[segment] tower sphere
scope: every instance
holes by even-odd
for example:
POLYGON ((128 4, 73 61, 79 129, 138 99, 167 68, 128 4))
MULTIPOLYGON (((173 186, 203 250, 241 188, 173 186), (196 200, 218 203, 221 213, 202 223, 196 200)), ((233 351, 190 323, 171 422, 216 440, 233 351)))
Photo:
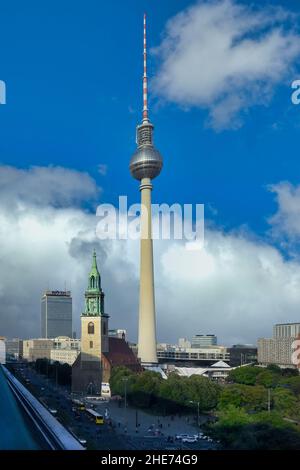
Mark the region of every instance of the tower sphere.
POLYGON ((163 162, 160 152, 153 146, 153 126, 148 120, 137 127, 137 143, 138 147, 131 159, 130 164, 130 170, 131 174, 135 179, 140 180, 144 178, 148 178, 152 179, 159 175, 163 166, 163 162))
POLYGON ((144 178, 148 178, 152 179, 159 175, 161 171, 163 163, 162 158, 159 152, 154 147, 150 146, 144 146, 137 149, 133 155, 130 162, 130 170, 131 174, 135 179, 140 180, 144 178))

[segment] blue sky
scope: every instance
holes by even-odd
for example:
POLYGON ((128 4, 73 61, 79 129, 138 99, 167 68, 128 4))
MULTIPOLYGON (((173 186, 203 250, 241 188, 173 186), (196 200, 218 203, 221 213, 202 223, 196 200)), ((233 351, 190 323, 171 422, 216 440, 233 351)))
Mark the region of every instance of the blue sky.
MULTIPOLYGON (((168 333, 169 313, 162 297, 169 287, 172 247, 156 250, 157 303, 160 340, 174 340, 181 334, 188 336, 199 329, 198 313, 202 319, 213 310, 219 312, 213 325, 206 318, 200 332, 215 332, 229 344, 235 341, 254 341, 258 335, 267 334, 273 322, 298 319, 300 294, 291 294, 290 288, 300 292, 300 269, 297 245, 300 232, 300 168, 298 154, 300 107, 291 103, 291 81, 300 78, 299 4, 297 0, 254 2, 227 0, 198 2, 183 0, 121 0, 101 1, 15 0, 1 4, 0 27, 0 77, 7 85, 7 104, 0 107, 0 216, 10 207, 10 200, 23 202, 28 215, 38 224, 43 216, 53 218, 52 227, 39 225, 35 233, 30 229, 28 239, 19 231, 10 238, 12 230, 20 230, 22 218, 18 207, 10 212, 20 225, 10 226, 6 219, 0 231, 0 255, 3 267, 0 277, 0 296, 2 304, 11 309, 12 324, 7 326, 7 335, 21 334, 15 328, 23 306, 33 311, 32 321, 35 325, 39 316, 39 296, 48 281, 55 289, 60 287, 71 269, 76 314, 79 319, 93 241, 84 234, 84 224, 94 229, 95 220, 85 218, 95 201, 117 204, 119 195, 127 194, 131 203, 139 201, 138 183, 131 178, 128 167, 130 158, 135 148, 135 128, 141 118, 142 98, 142 23, 144 10, 148 18, 150 117, 155 126, 155 143, 165 159, 163 171, 154 183, 153 202, 204 203, 214 231, 207 233, 212 246, 206 257, 200 259, 201 271, 195 273, 195 292, 186 266, 186 277, 173 279, 170 291, 174 297, 174 333, 168 333), (6 273, 19 277, 19 266, 13 256, 20 244, 16 259, 21 258, 34 239, 37 251, 23 260, 33 281, 19 293, 13 306, 10 299, 2 297, 9 287, 6 273), (216 35, 205 23, 211 13, 217 15, 217 4, 227 5, 229 13, 237 5, 250 10, 238 10, 232 25, 229 14, 224 16, 224 37, 216 35), (233 250, 232 277, 224 270, 221 277, 214 277, 223 261, 218 256, 221 246, 233 250), (252 308, 251 303, 258 287, 251 280, 262 275, 267 284, 265 298, 259 293, 259 304, 252 308), (31 171, 32 167, 63 167, 54 171, 56 188, 46 188, 50 181, 43 171, 31 171), (192 319, 182 332, 179 305, 189 305, 192 319), (223 64, 221 55, 217 60, 218 42, 225 38, 232 40, 223 64), (242 335, 237 320, 241 313, 249 326, 242 335), (285 293, 280 300, 269 300, 281 284, 285 293), (254 328, 262 312, 266 311, 266 318, 260 330, 254 328), (246 262, 248 256, 259 262, 252 272, 246 262), (183 46, 176 42, 180 32, 190 39, 183 46), (40 213, 36 201, 39 195, 45 208, 40 213), (238 289, 237 284, 249 268, 249 275, 238 289), (47 272, 39 277, 35 270, 42 265, 47 272), (108 166, 105 176, 98 171, 98 165, 108 166), (234 307, 231 300, 236 288, 239 294, 234 307), (269 279, 267 269, 276 274, 274 282, 269 279), (237 326, 232 335, 225 324, 237 326), (95 192, 95 183, 102 188, 101 196, 95 192), (229 36, 235 27, 242 35, 229 36), (189 57, 196 53, 196 62, 189 63, 189 57), (61 254, 54 264, 54 249, 61 254), (181 282, 183 293, 175 297, 181 282), (222 297, 226 290, 231 293, 229 299, 222 297), (64 187, 67 195, 59 202, 64 187), (267 188, 275 184, 274 193, 267 188), (266 269, 261 259, 268 260, 266 269), (229 277, 233 284, 226 287, 229 277), (68 252, 62 251, 67 242, 68 252), (185 20, 183 30, 180 18, 185 20), (84 171, 91 177, 82 177, 84 171)), ((110 251, 98 246, 106 283, 108 309, 112 315, 113 326, 127 327, 134 338, 136 325, 138 269, 132 271, 132 283, 123 290, 137 294, 115 300, 112 294, 115 288, 123 289, 125 274, 116 270, 115 257, 109 266, 110 251), (124 304, 125 326, 118 306, 124 304)), ((130 262, 124 269, 124 273, 131 272, 130 262)))

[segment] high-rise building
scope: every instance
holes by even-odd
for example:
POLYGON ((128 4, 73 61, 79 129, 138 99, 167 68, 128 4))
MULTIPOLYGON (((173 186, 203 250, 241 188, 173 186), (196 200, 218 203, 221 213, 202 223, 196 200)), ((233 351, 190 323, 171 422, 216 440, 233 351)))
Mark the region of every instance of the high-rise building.
POLYGON ((258 347, 258 363, 262 365, 275 364, 282 367, 295 367, 292 360, 293 350, 293 344, 296 338, 290 337, 281 337, 279 338, 262 338, 258 339, 257 343, 258 347))
POLYGON ((300 337, 300 323, 287 323, 285 324, 277 324, 273 326, 273 338, 260 338, 257 343, 258 347, 258 363, 263 365, 274 364, 284 367, 300 367, 300 363, 297 363, 298 359, 294 357, 294 353, 297 348, 296 344, 300 337))
POLYGON ((41 301, 41 334, 42 338, 54 338, 60 336, 65 336, 72 337, 72 299, 70 291, 53 291, 47 290, 44 294, 41 301))
POLYGON ((156 349, 156 321, 154 287, 153 256, 152 225, 152 215, 151 202, 152 180, 160 174, 163 165, 161 155, 154 146, 153 141, 153 135, 154 125, 149 121, 148 110, 147 81, 147 60, 146 37, 146 17, 144 14, 144 45, 143 52, 144 62, 143 85, 143 108, 142 123, 137 126, 137 149, 130 161, 130 171, 132 176, 140 182, 141 200, 141 216, 140 271, 139 325, 138 336, 138 355, 143 365, 155 365, 158 363, 156 349))
POLYGON ((297 337, 300 333, 300 323, 287 323, 283 324, 275 324, 273 327, 273 338, 290 337, 297 337))
POLYGON ((192 337, 191 347, 194 348, 201 348, 209 346, 213 346, 217 345, 217 338, 215 335, 211 334, 207 335, 200 334, 192 337))

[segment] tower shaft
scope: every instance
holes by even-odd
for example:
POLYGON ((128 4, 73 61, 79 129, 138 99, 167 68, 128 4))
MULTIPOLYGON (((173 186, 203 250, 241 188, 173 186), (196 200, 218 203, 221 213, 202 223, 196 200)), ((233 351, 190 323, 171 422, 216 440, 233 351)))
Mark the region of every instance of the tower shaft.
POLYGON ((138 356, 143 365, 153 365, 157 364, 156 340, 156 320, 154 286, 153 251, 151 203, 152 180, 160 174, 163 164, 162 158, 159 152, 154 146, 153 137, 154 125, 149 121, 148 108, 147 63, 146 22, 146 15, 144 15, 144 30, 143 53, 144 63, 143 86, 143 108, 142 123, 137 126, 137 148, 130 161, 130 171, 132 176, 136 179, 140 181, 141 201, 141 229, 140 262, 140 284, 139 309, 138 356))
POLYGON ((141 197, 141 235, 140 258, 140 287, 139 310, 138 356, 142 364, 147 365, 157 364, 156 339, 156 322, 155 307, 154 284, 153 251, 152 228, 151 197, 152 186, 150 178, 143 178, 140 185, 141 197))

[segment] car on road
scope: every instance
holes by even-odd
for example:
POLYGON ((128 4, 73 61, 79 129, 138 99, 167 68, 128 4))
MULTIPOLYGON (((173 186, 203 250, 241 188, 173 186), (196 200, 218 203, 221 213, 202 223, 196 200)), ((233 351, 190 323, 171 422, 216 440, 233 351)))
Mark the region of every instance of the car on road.
POLYGON ((188 434, 178 434, 175 436, 175 440, 181 440, 185 438, 189 437, 188 434))
POLYGON ((55 409, 50 408, 49 411, 52 415, 56 415, 57 414, 57 410, 55 409))
POLYGON ((182 438, 182 443, 195 443, 199 440, 194 436, 189 436, 182 438))

